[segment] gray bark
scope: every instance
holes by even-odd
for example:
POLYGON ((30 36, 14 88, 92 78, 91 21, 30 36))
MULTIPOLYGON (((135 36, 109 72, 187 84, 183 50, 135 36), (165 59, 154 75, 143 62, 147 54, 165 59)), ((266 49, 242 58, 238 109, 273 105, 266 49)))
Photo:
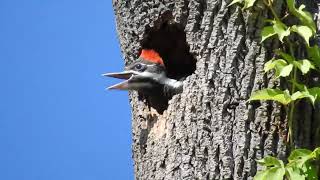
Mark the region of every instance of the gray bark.
MULTIPOLYGON (((260 32, 268 13, 263 4, 258 2, 257 6, 249 11, 243 11, 237 6, 226 7, 231 1, 217 0, 179 0, 175 1, 167 0, 112 0, 116 16, 117 29, 123 54, 127 64, 134 61, 146 38, 147 28, 156 29, 166 21, 178 24, 185 33, 188 50, 196 60, 196 71, 184 80, 184 92, 170 99, 168 108, 161 114, 149 108, 143 100, 139 99, 136 92, 129 93, 132 107, 133 151, 135 178, 140 180, 185 179, 252 179, 257 170, 256 160, 268 155, 273 155, 283 159, 288 155, 286 142, 287 136, 287 126, 286 113, 283 107, 274 102, 248 103, 247 100, 253 91, 268 87, 275 87, 279 82, 272 80, 271 75, 264 75, 263 66, 266 61, 270 59, 272 51, 260 44, 260 32)), ((305 102, 302 107, 304 114, 304 121, 295 125, 304 127, 302 131, 296 133, 296 144, 300 147, 312 147, 316 145, 314 137, 316 131, 313 127, 319 120, 319 111, 311 109, 305 102)), ((270 49, 278 46, 277 41, 271 41, 265 45, 270 49)), ((278 10, 280 12, 282 1, 278 1, 278 10)), ((318 12, 317 7, 313 8, 318 12)))

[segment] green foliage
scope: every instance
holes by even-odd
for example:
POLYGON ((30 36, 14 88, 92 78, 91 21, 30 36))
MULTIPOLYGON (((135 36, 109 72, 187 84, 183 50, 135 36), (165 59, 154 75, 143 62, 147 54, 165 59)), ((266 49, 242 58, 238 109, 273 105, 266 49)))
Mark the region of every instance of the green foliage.
POLYGON ((244 8, 243 6, 244 9, 249 8, 253 6, 256 0, 244 0, 244 8))
POLYGON ((267 39, 277 34, 274 29, 273 26, 265 26, 262 30, 261 34, 262 38, 261 42, 262 42, 267 39))
POLYGON ((289 36, 290 34, 290 30, 285 24, 280 21, 276 20, 274 20, 273 22, 272 20, 273 26, 273 28, 275 32, 278 36, 278 39, 282 42, 283 42, 283 38, 289 36))
POLYGON ((319 70, 320 66, 320 49, 317 45, 313 45, 315 46, 309 47, 307 48, 308 56, 309 59, 312 60, 319 70))
POLYGON ((271 100, 276 101, 284 105, 286 105, 290 103, 292 101, 291 96, 288 90, 282 91, 278 89, 262 89, 262 90, 254 92, 251 96, 249 100, 249 101, 256 100, 271 100))
POLYGON ((266 63, 265 64, 264 68, 265 72, 267 72, 273 69, 275 70, 276 79, 277 78, 281 77, 285 77, 289 76, 292 70, 293 66, 292 64, 288 64, 284 59, 272 59, 266 63))
POLYGON ((286 60, 282 59, 272 59, 265 63, 264 67, 264 71, 267 72, 273 69, 275 70, 275 72, 276 78, 283 77, 288 77, 290 74, 293 68, 293 67, 297 67, 302 73, 303 74, 307 74, 311 69, 315 69, 315 67, 314 65, 311 61, 307 59, 299 60, 295 60, 291 62, 287 62, 286 60))
POLYGON ((262 42, 267 39, 273 36, 274 35, 278 35, 278 38, 282 43, 284 38, 290 35, 290 28, 288 28, 285 24, 278 20, 267 20, 273 24, 272 26, 265 26, 262 30, 261 34, 262 38, 261 42, 262 42))
POLYGON ((230 6, 237 3, 240 3, 244 0, 234 0, 227 6, 230 6))
POLYGON ((284 163, 276 158, 269 156, 268 156, 263 159, 259 160, 257 160, 257 163, 261 165, 266 167, 266 169, 262 171, 257 172, 256 177, 255 175, 254 180, 271 180, 269 179, 276 180, 282 180, 284 175, 285 175, 285 170, 284 163))
MULTIPOLYGON (((301 82, 298 83, 297 72, 304 76, 309 74, 311 70, 320 71, 320 48, 316 45, 310 46, 310 39, 314 38, 316 33, 316 25, 311 14, 303 9, 306 7, 302 5, 298 8, 295 7, 295 0, 285 0, 289 11, 286 13, 299 20, 299 24, 285 24, 278 16, 273 8, 273 4, 275 0, 262 0, 269 9, 273 15, 273 19, 266 20, 266 25, 261 32, 261 43, 269 39, 276 39, 280 41, 282 48, 275 50, 275 57, 265 63, 264 68, 265 73, 274 72, 274 77, 283 79, 287 81, 291 88, 282 90, 267 88, 253 92, 248 101, 265 100, 270 100, 278 102, 287 107, 288 111, 289 140, 292 142, 292 126, 294 118, 294 113, 295 103, 302 99, 306 99, 314 106, 319 99, 320 95, 320 87, 309 87, 301 82), (295 51, 301 47, 306 49, 308 55, 301 59, 295 58, 295 51), (302 37, 297 42, 293 42, 291 37, 293 35, 302 37)), ((302 149, 297 149, 292 151, 289 157, 286 165, 280 159, 268 156, 256 162, 266 168, 258 172, 254 178, 256 180, 281 180, 285 179, 294 180, 317 180, 319 167, 314 163, 319 160, 320 152, 320 148, 317 148, 313 151, 302 149)), ((243 3, 243 9, 252 7, 256 0, 233 0, 230 5, 237 3, 243 3)))
MULTIPOLYGON (((288 115, 289 122, 292 122, 295 102, 301 99, 307 99, 314 105, 320 95, 320 87, 309 88, 305 85, 299 85, 297 77, 297 73, 299 72, 303 75, 307 75, 312 70, 320 71, 320 49, 317 45, 311 46, 309 43, 310 39, 315 37, 316 27, 311 14, 303 9, 306 7, 302 5, 298 8, 295 7, 295 0, 286 0, 287 6, 289 11, 288 14, 291 15, 299 20, 300 24, 288 25, 283 22, 274 11, 272 4, 275 0, 264 0, 265 5, 269 8, 275 18, 266 20, 267 25, 261 30, 261 42, 273 38, 278 39, 282 44, 283 48, 275 50, 275 57, 265 63, 264 68, 265 73, 272 71, 274 71, 275 78, 285 78, 290 85, 291 89, 283 89, 285 90, 267 88, 254 92, 249 99, 249 101, 260 100, 272 100, 280 103, 286 106, 290 105, 291 110, 287 112, 291 112, 288 115), (303 59, 298 59, 294 57, 297 45, 293 46, 294 43, 300 46, 304 46, 307 51, 308 56, 303 59), (295 35, 299 35, 304 42, 291 42, 290 36, 295 35)), ((244 8, 252 7, 255 1, 238 0, 234 0, 231 4, 238 2, 240 3, 244 3, 244 8)), ((292 133, 292 123, 289 123, 289 133, 292 133)), ((291 173, 295 173, 293 168, 291 173)), ((291 141, 292 137, 290 137, 291 141)))
POLYGON ((311 69, 315 69, 315 67, 312 62, 307 59, 302 59, 304 60, 294 61, 293 60, 293 65, 297 67, 302 73, 303 74, 307 74, 311 69))
MULTIPOLYGON (((263 89, 253 93, 249 100, 271 100, 276 101, 284 105, 287 105, 300 99, 307 98, 313 105, 318 98, 320 92, 318 87, 311 88, 309 89, 303 85, 303 89, 297 86, 296 74, 298 69, 302 75, 307 75, 312 70, 319 70, 320 66, 320 48, 316 45, 310 47, 309 42, 310 38, 313 38, 315 34, 315 24, 310 13, 303 10, 305 5, 301 5, 297 10, 295 7, 295 0, 287 0, 287 5, 290 13, 299 19, 302 25, 293 25, 289 27, 282 22, 277 16, 274 20, 266 20, 273 25, 272 26, 268 25, 263 28, 261 34, 262 38, 262 42, 268 39, 274 38, 276 34, 277 39, 283 43, 283 46, 287 46, 291 50, 290 55, 282 50, 276 50, 275 53, 280 58, 274 58, 266 62, 264 66, 264 70, 266 73, 272 70, 275 72, 275 78, 285 77, 290 82, 292 87, 291 91, 287 90, 282 91, 277 89, 263 89), (289 32, 294 32, 301 36, 305 43, 308 54, 308 59, 299 60, 294 57, 294 48, 288 37, 292 34, 289 32), (285 38, 287 42, 283 42, 285 38), (291 96, 289 92, 291 92, 291 96)), ((274 12, 272 5, 272 0, 265 4, 274 12)))
POLYGON ((316 32, 316 26, 312 16, 309 12, 303 10, 305 7, 305 5, 301 5, 297 10, 295 7, 295 0, 287 0, 287 5, 290 13, 295 16, 300 20, 300 23, 310 28, 311 29, 313 34, 317 33, 316 32))
POLYGON ((315 164, 320 160, 320 148, 317 148, 313 151, 305 149, 297 149, 292 151, 288 159, 288 163, 284 165, 283 161, 271 156, 267 156, 261 160, 257 160, 257 163, 265 167, 265 169, 258 171, 253 180, 270 180, 268 179, 277 180, 283 180, 284 178, 292 180, 318 180, 318 169, 315 164))
POLYGON ((258 100, 271 100, 276 101, 284 105, 286 105, 290 104, 290 103, 300 99, 306 98, 314 105, 317 100, 319 100, 318 97, 320 97, 320 88, 318 87, 311 88, 309 89, 305 87, 305 89, 301 91, 295 91, 291 96, 289 90, 284 90, 284 91, 277 89, 271 89, 269 88, 260 90, 253 93, 250 98, 249 101, 258 100))
POLYGON ((309 40, 313 35, 312 29, 307 26, 294 25, 291 27, 291 31, 298 33, 302 38, 304 38, 305 41, 309 48, 309 40))
POLYGON ((245 4, 243 5, 243 9, 245 9, 249 8, 253 6, 256 0, 234 0, 227 6, 230 6, 237 3, 241 3, 245 4))
POLYGON ((291 63, 296 60, 294 56, 291 56, 291 55, 279 50, 276 50, 275 53, 283 58, 290 63, 291 63))

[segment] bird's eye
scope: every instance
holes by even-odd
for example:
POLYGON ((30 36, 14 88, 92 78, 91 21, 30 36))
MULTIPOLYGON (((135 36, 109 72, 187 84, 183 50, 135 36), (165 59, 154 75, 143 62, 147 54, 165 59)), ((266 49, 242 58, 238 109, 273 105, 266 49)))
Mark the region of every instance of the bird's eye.
POLYGON ((136 64, 135 67, 137 70, 141 70, 142 69, 142 65, 140 64, 136 64))

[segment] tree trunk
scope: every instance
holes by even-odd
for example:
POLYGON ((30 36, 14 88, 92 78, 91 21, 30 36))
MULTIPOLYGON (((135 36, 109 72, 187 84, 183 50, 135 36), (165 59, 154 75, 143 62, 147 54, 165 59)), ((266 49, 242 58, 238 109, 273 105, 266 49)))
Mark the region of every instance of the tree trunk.
MULTIPOLYGON (((268 87, 274 87, 278 85, 278 81, 273 80, 271 75, 265 75, 263 69, 264 63, 271 58, 272 48, 279 46, 278 41, 271 41, 264 46, 260 44, 261 39, 260 35, 261 29, 264 25, 264 18, 268 18, 268 12, 262 3, 258 1, 255 7, 248 11, 242 11, 240 7, 236 5, 228 7, 230 1, 218 0, 179 0, 175 1, 165 0, 125 0, 113 0, 116 17, 117 28, 123 54, 127 64, 135 60, 141 48, 153 48, 159 51, 161 56, 170 64, 171 72, 181 71, 189 75, 184 81, 184 89, 182 93, 175 96, 169 101, 167 109, 162 113, 148 107, 147 103, 135 92, 130 92, 130 99, 132 107, 133 151, 135 178, 140 180, 185 179, 252 179, 257 170, 256 160, 268 155, 273 155, 283 159, 288 156, 287 139, 287 125, 286 112, 282 106, 273 102, 262 102, 248 103, 247 101, 253 91, 268 87)), ((305 103, 300 105, 305 117, 295 126, 303 126, 302 130, 295 133, 297 147, 305 147, 312 148, 316 145, 315 134, 315 128, 319 122, 319 111, 313 109, 305 103)), ((278 0, 276 6, 280 13, 283 2, 278 0)), ((313 12, 318 12, 318 6, 311 6, 313 12)), ((308 0, 308 6, 315 5, 315 1, 308 0)))

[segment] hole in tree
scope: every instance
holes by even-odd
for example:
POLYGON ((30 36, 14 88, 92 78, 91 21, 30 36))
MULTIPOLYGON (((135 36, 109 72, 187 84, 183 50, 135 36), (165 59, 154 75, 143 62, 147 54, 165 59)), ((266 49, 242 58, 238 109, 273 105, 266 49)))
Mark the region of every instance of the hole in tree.
POLYGON ((157 51, 163 59, 167 72, 167 76, 174 79, 179 80, 186 77, 190 75, 195 71, 196 67, 196 59, 191 55, 189 51, 189 47, 186 41, 186 35, 182 27, 175 23, 174 24, 167 22, 162 23, 160 27, 156 29, 157 28, 147 28, 146 32, 146 36, 141 44, 143 49, 153 49, 157 51))
MULTIPOLYGON (((156 22, 154 28, 147 27, 146 29, 145 36, 141 44, 142 49, 152 49, 158 52, 162 58, 165 64, 167 77, 177 80, 183 80, 194 72, 196 68, 196 60, 193 56, 189 51, 189 46, 186 41, 186 35, 183 27, 179 24, 170 22, 172 16, 168 13, 165 13, 159 21, 163 22, 156 22)), ((148 99, 154 101, 149 103, 149 105, 157 110, 161 115, 166 108, 167 110, 168 102, 171 98, 157 97, 148 97, 148 99)))

